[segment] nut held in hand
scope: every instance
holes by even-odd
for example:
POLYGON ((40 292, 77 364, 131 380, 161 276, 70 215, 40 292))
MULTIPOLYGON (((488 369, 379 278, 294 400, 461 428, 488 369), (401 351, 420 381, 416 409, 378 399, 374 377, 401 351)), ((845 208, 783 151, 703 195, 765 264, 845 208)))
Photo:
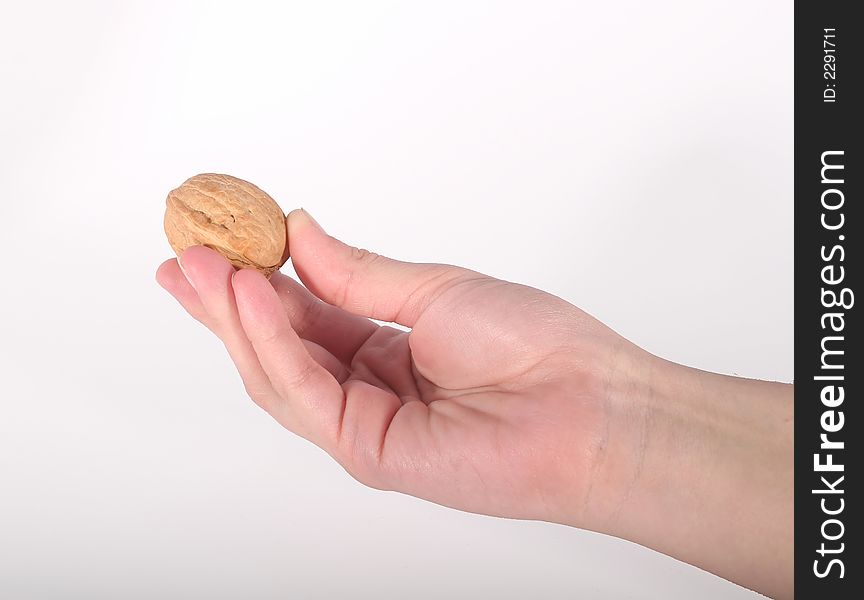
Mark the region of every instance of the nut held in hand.
POLYGON ((169 243, 178 256, 187 248, 194 245, 203 245, 218 251, 237 268, 254 268, 268 277, 282 266, 288 258, 287 230, 285 214, 271 197, 252 183, 225 174, 200 174, 190 178, 167 196, 164 226, 169 243))

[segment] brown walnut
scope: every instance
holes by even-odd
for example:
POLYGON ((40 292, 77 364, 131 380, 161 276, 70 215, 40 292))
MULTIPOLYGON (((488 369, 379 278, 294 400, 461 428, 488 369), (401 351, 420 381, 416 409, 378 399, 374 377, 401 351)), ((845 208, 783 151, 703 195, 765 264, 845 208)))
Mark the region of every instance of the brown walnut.
POLYGON ((282 266, 288 258, 287 232, 285 214, 271 197, 252 183, 225 174, 199 174, 188 179, 178 188, 170 192, 167 198, 164 226, 169 243, 178 256, 187 248, 194 245, 202 245, 214 249, 224 256, 237 268, 254 268, 268 277, 282 266))

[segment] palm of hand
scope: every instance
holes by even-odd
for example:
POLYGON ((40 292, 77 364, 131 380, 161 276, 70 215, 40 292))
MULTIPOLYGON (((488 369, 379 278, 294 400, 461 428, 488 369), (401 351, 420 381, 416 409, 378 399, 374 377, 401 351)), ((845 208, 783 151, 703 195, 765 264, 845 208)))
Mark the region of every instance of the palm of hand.
POLYGON ((425 308, 409 333, 385 326, 376 328, 351 357, 341 381, 347 407, 336 456, 357 479, 374 486, 406 492, 441 504, 470 511, 506 516, 535 517, 562 514, 573 507, 553 506, 560 498, 584 498, 586 490, 560 490, 561 485, 586 484, 585 477, 573 478, 574 473, 588 473, 603 415, 592 361, 574 365, 574 360, 586 355, 588 346, 612 332, 569 304, 537 290, 484 277, 469 277, 449 285, 425 308), (573 316, 587 327, 581 341, 572 332, 573 316))

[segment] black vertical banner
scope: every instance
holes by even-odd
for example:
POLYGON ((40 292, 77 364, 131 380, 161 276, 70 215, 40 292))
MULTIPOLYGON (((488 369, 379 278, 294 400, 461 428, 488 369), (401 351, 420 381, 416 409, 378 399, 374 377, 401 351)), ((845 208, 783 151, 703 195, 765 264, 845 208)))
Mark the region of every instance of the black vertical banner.
POLYGON ((864 535, 861 530, 864 495, 864 472, 860 466, 864 441, 864 362, 860 351, 864 336, 864 290, 862 286, 862 216, 864 165, 861 145, 864 98, 859 90, 864 67, 861 56, 864 21, 851 13, 861 7, 859 2, 795 1, 794 61, 795 143, 794 155, 795 273, 795 587, 798 600, 859 598, 864 585, 864 535))

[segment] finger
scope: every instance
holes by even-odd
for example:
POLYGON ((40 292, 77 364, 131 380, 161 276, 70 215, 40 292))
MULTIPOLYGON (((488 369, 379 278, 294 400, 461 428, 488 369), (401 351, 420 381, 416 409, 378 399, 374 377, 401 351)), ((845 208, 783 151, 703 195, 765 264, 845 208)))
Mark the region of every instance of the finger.
POLYGON ((157 270, 156 279, 160 286, 172 295, 191 316, 206 326, 210 328, 208 315, 201 302, 196 291, 192 287, 181 270, 177 259, 171 259, 162 263, 157 270))
MULTIPOLYGON (((158 283, 165 289, 184 307, 191 316, 209 328, 211 321, 196 292, 189 283, 179 266, 177 259, 171 259, 164 262, 157 270, 156 278, 158 283)), ((343 362, 326 349, 314 341, 303 339, 311 356, 333 375, 340 383, 346 379, 349 373, 343 362)), ((351 317, 367 323, 372 323, 367 320, 357 317, 351 317)), ((306 295, 313 299, 315 298, 307 290, 306 295)), ((304 290, 301 285, 294 282, 296 286, 304 290)))
POLYGON ((339 434, 344 403, 344 395, 341 387, 333 375, 313 359, 303 342, 292 327, 285 310, 274 289, 263 275, 250 269, 242 269, 233 275, 233 289, 242 328, 281 401, 270 413, 287 427, 328 450, 333 448, 339 434))
POLYGON ((188 249, 180 256, 179 261, 183 272, 196 293, 206 314, 211 330, 221 339, 240 374, 247 391, 252 399, 266 410, 275 398, 273 388, 241 326, 231 286, 231 278, 235 270, 227 260, 215 251, 201 246, 195 246, 188 249))
POLYGON ((328 350, 316 343, 305 339, 301 340, 312 358, 328 371, 340 384, 347 380, 350 372, 343 362, 338 359, 328 350))
POLYGON ((294 329, 301 338, 312 341, 325 348, 334 356, 346 365, 350 364, 357 351, 372 335, 378 329, 378 325, 366 318, 351 314, 339 308, 330 305, 318 299, 301 284, 289 277, 277 272, 271 276, 270 281, 281 300, 294 329))
POLYGON ((303 282, 314 294, 328 303, 342 308, 352 313, 412 327, 428 305, 444 292, 463 281, 482 278, 482 275, 458 267, 436 264, 420 264, 397 261, 349 246, 325 233, 306 211, 299 209, 291 212, 288 217, 289 243, 294 267, 303 282))

